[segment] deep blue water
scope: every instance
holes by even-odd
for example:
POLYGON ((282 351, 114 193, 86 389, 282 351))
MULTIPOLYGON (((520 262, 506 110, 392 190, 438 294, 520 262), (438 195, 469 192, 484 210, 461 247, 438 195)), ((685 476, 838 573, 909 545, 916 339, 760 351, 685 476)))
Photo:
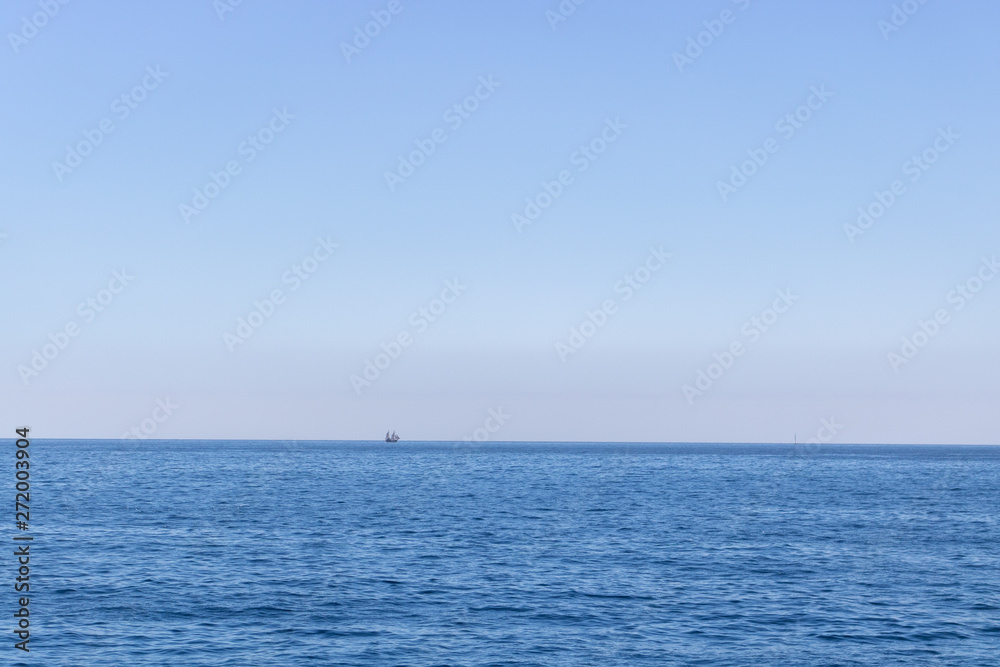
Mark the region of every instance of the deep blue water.
MULTIPOLYGON (((1000 447, 825 446, 817 452, 762 445, 469 444, 419 443, 124 441, 34 441, 32 445, 32 651, 27 665, 343 665, 997 664, 1000 648, 1000 447)), ((13 609, 10 558, 5 558, 2 609, 13 609)), ((10 613, 5 612, 3 659, 14 656, 10 613)))

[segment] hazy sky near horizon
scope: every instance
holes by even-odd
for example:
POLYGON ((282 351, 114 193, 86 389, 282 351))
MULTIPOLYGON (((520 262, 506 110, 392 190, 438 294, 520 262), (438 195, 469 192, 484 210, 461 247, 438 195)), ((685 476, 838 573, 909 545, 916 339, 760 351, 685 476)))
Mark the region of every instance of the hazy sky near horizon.
POLYGON ((779 442, 818 437, 833 443, 998 443, 1000 297, 998 204, 1000 7, 996 2, 607 2, 285 2, 206 0, 101 3, 13 0, 0 5, 2 105, 0 109, 0 301, 4 315, 0 396, 5 430, 28 423, 37 437, 118 437, 130 430, 155 438, 372 439, 393 427, 406 439, 566 440, 779 442))

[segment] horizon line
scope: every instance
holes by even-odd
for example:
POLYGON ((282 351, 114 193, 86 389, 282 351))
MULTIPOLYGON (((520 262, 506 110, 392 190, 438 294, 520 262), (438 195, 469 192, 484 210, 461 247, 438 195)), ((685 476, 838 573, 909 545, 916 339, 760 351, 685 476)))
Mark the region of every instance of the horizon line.
MULTIPOLYGON (((608 440, 599 441, 573 440, 554 441, 550 440, 424 440, 420 439, 406 440, 390 443, 380 439, 369 440, 343 439, 287 438, 275 439, 225 438, 135 438, 33 437, 32 441, 85 441, 184 442, 194 441, 213 442, 263 442, 344 443, 365 443, 390 444, 404 446, 408 444, 462 444, 477 445, 500 444, 531 444, 630 445, 786 445, 794 447, 816 445, 816 443, 800 442, 700 441, 660 441, 608 440)), ((1000 443, 945 443, 879 442, 818 443, 818 447, 855 446, 903 446, 926 447, 998 447, 1000 443)), ((2 438, 1 440, 17 440, 14 438, 2 438)))

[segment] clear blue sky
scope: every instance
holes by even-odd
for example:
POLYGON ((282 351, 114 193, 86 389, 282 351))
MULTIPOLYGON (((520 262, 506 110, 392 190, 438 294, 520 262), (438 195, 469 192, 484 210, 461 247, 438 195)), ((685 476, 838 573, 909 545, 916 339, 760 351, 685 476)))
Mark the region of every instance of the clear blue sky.
POLYGON ((585 2, 563 21, 552 20, 560 2, 448 3, 390 2, 247 1, 220 15, 221 1, 67 3, 12 0, 1 7, 0 234, 3 363, 0 384, 4 429, 28 423, 39 437, 116 437, 136 426, 154 437, 372 439, 393 426, 406 439, 459 439, 489 425, 491 440, 787 441, 824 435, 830 442, 997 443, 1000 279, 985 282, 971 301, 950 291, 993 270, 981 262, 1000 252, 998 205, 1000 7, 994 1, 916 3, 893 24, 893 2, 585 2), (252 335, 234 344, 238 323, 277 288, 280 302, 252 335), (905 364, 891 361, 939 309, 945 320, 905 364), (531 225, 511 222, 545 189, 561 192, 531 225), (860 235, 844 229, 878 198, 893 203, 860 235), (724 198, 718 185, 755 154, 764 163, 724 198), (781 289, 797 297, 765 332, 749 321, 767 314, 781 289), (406 178, 386 180, 419 143, 435 148, 406 178), (229 183, 195 215, 182 211, 212 179, 229 183), (609 299, 612 311, 588 339, 570 335, 609 299), (344 55, 374 13, 388 24, 344 55), (409 342, 394 359, 376 356, 401 333, 409 342), (728 369, 710 367, 735 342, 743 348, 728 369), (287 273, 317 252, 309 278, 287 273), (388 366, 363 385, 366 361, 388 366), (620 280, 637 272, 648 280, 636 291, 620 280), (67 146, 90 153, 68 166, 67 146), (933 164, 906 163, 929 149, 933 164))

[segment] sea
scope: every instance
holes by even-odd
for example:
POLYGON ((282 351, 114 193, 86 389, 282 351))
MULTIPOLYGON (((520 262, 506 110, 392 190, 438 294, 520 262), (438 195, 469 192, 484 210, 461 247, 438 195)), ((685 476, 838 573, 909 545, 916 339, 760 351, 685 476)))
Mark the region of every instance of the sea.
POLYGON ((31 523, 30 654, 15 650, 13 526, 5 527, 0 663, 40 665, 1000 665, 1000 447, 815 445, 278 441, 34 440, 31 445, 31 523))

